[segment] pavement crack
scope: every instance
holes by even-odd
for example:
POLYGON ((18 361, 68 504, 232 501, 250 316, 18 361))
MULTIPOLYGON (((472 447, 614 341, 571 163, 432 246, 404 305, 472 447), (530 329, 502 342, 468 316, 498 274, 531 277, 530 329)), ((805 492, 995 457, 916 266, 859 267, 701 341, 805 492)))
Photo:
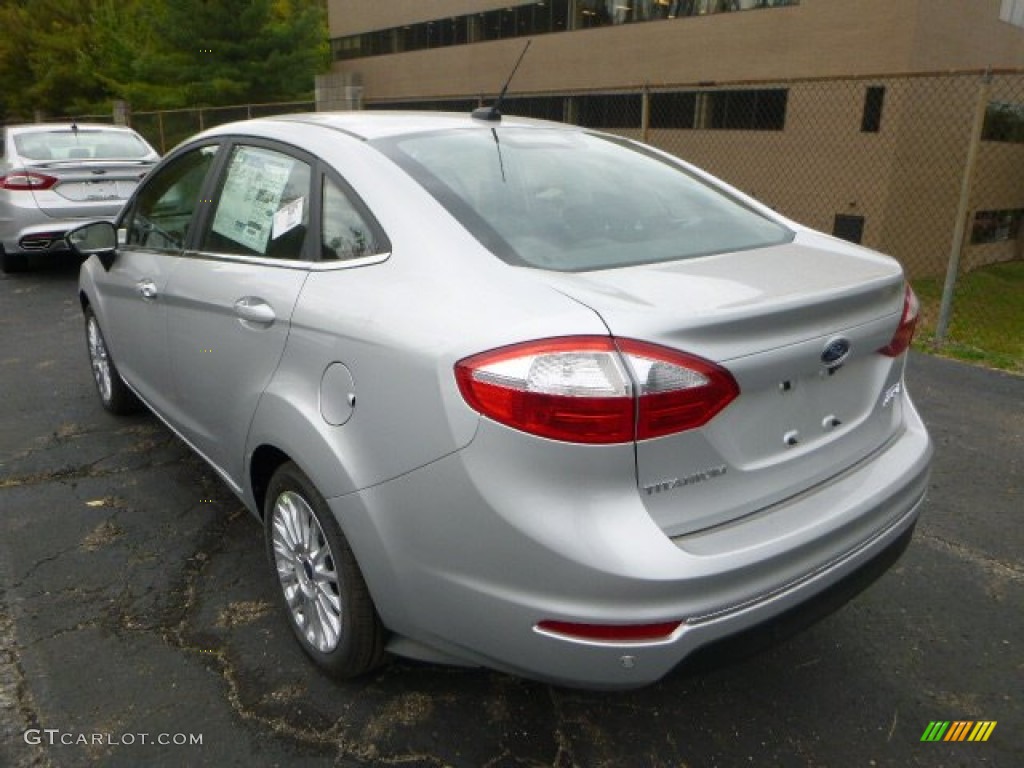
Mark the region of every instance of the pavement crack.
POLYGON ((1024 582, 1024 568, 1017 564, 990 557, 985 554, 963 544, 945 539, 934 534, 922 533, 918 538, 934 548, 977 566, 991 575, 1014 582, 1024 582))
POLYGON ((34 701, 28 686, 20 658, 21 647, 17 644, 14 623, 7 611, 5 602, 0 601, 0 667, 0 763, 4 757, 3 745, 18 744, 19 757, 11 764, 11 768, 46 768, 51 764, 40 746, 24 744, 22 736, 27 729, 39 727, 39 720, 34 701))
POLYGON ((562 707, 562 703, 555 688, 548 687, 548 691, 553 713, 553 734, 557 748, 551 763, 552 768, 573 768, 577 765, 573 755, 572 745, 565 732, 565 725, 566 721, 562 707))
POLYGON ((15 475, 0 480, 0 489, 29 486, 42 485, 52 482, 62 482, 87 478, 105 478, 127 473, 134 473, 145 470, 161 468, 178 465, 176 461, 155 462, 128 467, 109 469, 95 469, 96 465, 111 458, 117 454, 110 454, 94 461, 80 465, 68 465, 59 469, 25 475, 15 475))
POLYGON ((102 626, 101 622, 97 620, 77 622, 74 626, 57 629, 45 636, 34 640, 22 647, 24 648, 32 648, 41 644, 58 639, 66 635, 102 626))
POLYGON ((63 548, 54 553, 34 562, 19 580, 9 585, 8 589, 11 590, 19 589, 32 579, 39 569, 56 561, 62 558, 79 547, 77 543, 63 548))

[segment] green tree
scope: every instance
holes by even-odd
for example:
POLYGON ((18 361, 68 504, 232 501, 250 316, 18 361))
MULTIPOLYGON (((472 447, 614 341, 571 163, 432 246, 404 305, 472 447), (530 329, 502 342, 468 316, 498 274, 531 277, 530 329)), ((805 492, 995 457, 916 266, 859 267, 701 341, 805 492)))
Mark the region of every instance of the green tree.
POLYGON ((4 111, 28 116, 37 110, 59 113, 69 102, 86 103, 103 95, 103 90, 86 63, 81 44, 88 34, 87 4, 75 0, 32 0, 17 2, 5 2, 0 10, 0 27, 3 31, 0 47, 0 87, 4 94, 4 111))
POLYGON ((272 101, 298 98, 311 94, 314 74, 326 68, 328 57, 325 14, 322 3, 317 0, 227 0, 179 0, 164 4, 156 22, 163 43, 162 50, 145 62, 138 81, 149 84, 170 81, 181 98, 180 106, 219 105, 252 101, 272 101))
POLYGON ((53 115, 107 111, 113 99, 125 99, 137 110, 307 98, 312 93, 315 74, 326 69, 329 60, 324 0, 0 0, 0 119, 26 118, 38 109, 53 115))

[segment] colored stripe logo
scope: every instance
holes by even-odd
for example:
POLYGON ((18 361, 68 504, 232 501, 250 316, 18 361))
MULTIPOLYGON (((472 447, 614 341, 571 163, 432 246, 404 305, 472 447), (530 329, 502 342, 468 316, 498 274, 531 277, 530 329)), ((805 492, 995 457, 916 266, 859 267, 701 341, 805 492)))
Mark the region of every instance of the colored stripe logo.
POLYGON ((919 740, 923 742, 961 742, 965 741, 978 742, 988 741, 998 721, 931 721, 919 740))

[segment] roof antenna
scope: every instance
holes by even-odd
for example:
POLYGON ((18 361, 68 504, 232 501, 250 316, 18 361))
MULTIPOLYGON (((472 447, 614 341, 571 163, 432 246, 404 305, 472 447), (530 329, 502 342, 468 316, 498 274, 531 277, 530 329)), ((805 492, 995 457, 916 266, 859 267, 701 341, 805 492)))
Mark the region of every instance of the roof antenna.
POLYGON ((500 122, 501 118, 500 108, 502 104, 509 86, 525 55, 533 40, 528 40, 513 69, 503 87, 496 101, 489 107, 480 107, 472 111, 471 115, 473 118, 487 121, 500 122))

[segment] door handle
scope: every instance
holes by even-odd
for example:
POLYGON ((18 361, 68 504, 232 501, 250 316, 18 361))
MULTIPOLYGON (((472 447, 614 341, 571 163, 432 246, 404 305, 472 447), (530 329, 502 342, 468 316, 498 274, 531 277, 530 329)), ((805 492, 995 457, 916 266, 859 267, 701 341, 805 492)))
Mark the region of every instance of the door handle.
POLYGON ((143 279, 137 283, 137 288, 143 299, 150 300, 157 298, 158 292, 156 285, 151 279, 143 279))
POLYGON ((270 326, 276 319, 276 315, 271 306, 261 299, 257 297, 244 297, 234 302, 234 309, 235 313, 241 320, 261 325, 270 326))

